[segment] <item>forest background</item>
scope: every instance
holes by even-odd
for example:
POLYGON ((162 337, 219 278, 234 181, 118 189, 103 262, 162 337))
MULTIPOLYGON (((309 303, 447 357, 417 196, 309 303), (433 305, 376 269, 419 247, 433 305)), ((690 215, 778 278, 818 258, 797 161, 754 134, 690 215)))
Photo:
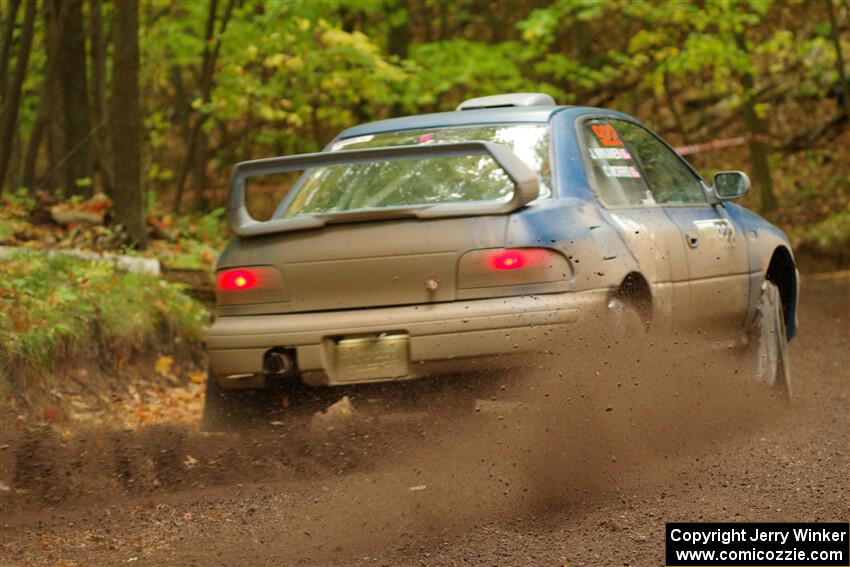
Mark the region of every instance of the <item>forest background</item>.
MULTIPOLYGON (((452 109, 465 98, 502 92, 537 91, 549 93, 560 103, 611 107, 636 116, 671 141, 706 175, 723 168, 743 169, 752 175, 754 191, 746 203, 788 230, 801 251, 845 261, 850 243, 850 84, 848 78, 850 11, 847 0, 631 1, 627 0, 371 1, 260 2, 253 0, 3 0, 0 18, 0 185, 7 202, 21 197, 29 215, 39 199, 51 205, 73 198, 75 203, 103 192, 115 206, 110 217, 124 228, 107 243, 139 248, 179 223, 180 215, 220 217, 229 170, 239 160, 319 150, 345 126, 387 117, 452 109)), ((28 241, 20 226, 5 222, 0 239, 28 241)))

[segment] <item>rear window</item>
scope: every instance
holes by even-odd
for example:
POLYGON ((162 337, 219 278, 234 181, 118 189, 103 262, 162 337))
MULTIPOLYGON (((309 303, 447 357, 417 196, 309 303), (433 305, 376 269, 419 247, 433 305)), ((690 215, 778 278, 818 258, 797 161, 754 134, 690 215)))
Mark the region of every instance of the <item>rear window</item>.
MULTIPOLYGON (((296 186, 294 195, 276 216, 281 217, 382 208, 477 201, 510 200, 515 187, 509 177, 491 156, 462 156, 373 162, 346 165, 319 167, 307 171, 296 186)), ((343 140, 333 146, 331 151, 407 145, 437 144, 470 141, 484 141, 507 145, 540 176, 540 197, 550 196, 549 145, 549 130, 547 125, 489 125, 471 127, 418 130, 365 136, 343 140)))

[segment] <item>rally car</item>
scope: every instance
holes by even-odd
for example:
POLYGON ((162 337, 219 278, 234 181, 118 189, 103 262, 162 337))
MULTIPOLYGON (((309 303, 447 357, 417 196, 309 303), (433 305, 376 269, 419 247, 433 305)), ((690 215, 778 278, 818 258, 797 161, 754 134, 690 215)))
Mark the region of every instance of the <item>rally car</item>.
POLYGON ((208 337, 210 368, 204 421, 214 429, 240 408, 240 391, 295 385, 324 391, 354 384, 404 380, 507 364, 515 357, 569 345, 552 338, 593 318, 634 313, 646 328, 676 333, 711 328, 711 340, 750 344, 757 379, 791 394, 787 343, 795 334, 798 277, 788 237, 755 213, 731 202, 749 191, 749 178, 740 171, 720 171, 709 184, 671 146, 634 118, 610 109, 558 105, 546 94, 518 93, 471 99, 454 111, 383 120, 346 129, 318 153, 255 160, 236 164, 230 183, 228 214, 234 235, 217 262, 217 315, 208 337), (260 178, 303 171, 267 221, 255 220, 246 207, 246 187, 260 178))

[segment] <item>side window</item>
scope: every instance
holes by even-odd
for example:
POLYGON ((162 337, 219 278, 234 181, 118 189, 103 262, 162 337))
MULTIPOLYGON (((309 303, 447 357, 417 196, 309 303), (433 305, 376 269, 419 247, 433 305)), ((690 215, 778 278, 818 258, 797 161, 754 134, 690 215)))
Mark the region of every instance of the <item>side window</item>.
POLYGON ((671 150, 647 130, 632 123, 614 120, 616 126, 627 146, 633 154, 653 192, 655 200, 658 204, 698 204, 708 202, 697 178, 677 154, 671 150))
POLYGON ((591 180, 601 201, 608 206, 622 206, 648 204, 654 204, 653 196, 639 169, 636 161, 626 146, 614 121, 600 119, 585 122, 581 129, 591 180))

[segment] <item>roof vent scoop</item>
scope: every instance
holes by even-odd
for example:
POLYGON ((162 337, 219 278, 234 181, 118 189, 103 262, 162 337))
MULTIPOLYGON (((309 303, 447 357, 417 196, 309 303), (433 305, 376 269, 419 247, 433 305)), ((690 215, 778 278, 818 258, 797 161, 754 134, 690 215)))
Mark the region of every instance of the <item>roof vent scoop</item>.
POLYGON ((510 93, 504 94, 481 97, 470 99, 461 103, 455 110, 459 111, 477 109, 507 107, 542 106, 552 106, 556 105, 555 101, 550 95, 543 93, 510 93))

